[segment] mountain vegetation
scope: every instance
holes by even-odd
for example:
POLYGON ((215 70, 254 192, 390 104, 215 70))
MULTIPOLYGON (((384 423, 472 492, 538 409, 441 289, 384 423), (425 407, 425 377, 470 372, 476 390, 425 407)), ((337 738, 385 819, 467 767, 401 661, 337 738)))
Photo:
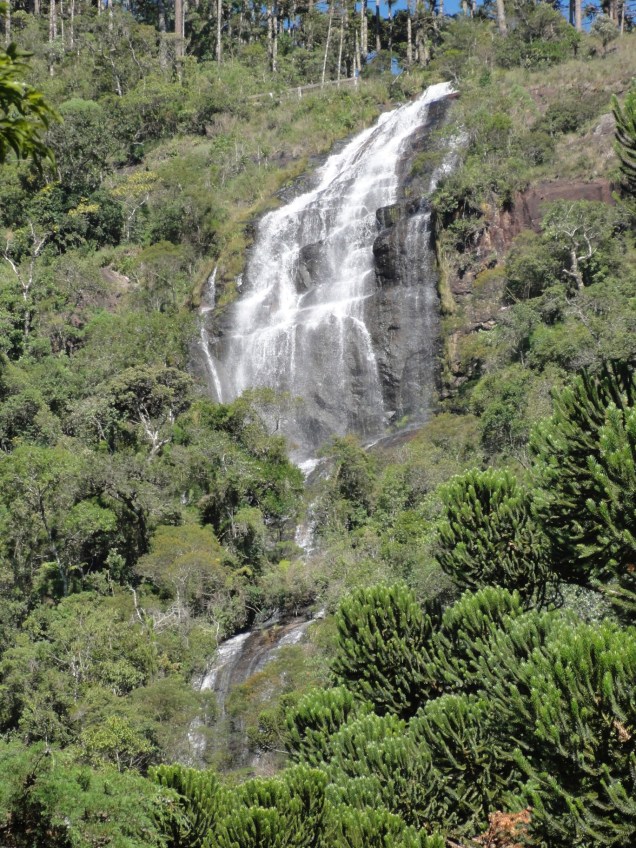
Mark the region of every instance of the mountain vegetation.
POLYGON ((636 840, 636 269, 635 265, 636 69, 632 9, 621 0, 563 10, 535 0, 465 3, 451 16, 441 2, 371 9, 367 3, 125 2, 12 0, 1 8, 5 41, 0 62, 0 842, 10 848, 257 848, 632 847, 636 840), (380 112, 443 79, 459 90, 435 149, 415 157, 414 176, 450 145, 457 159, 431 197, 443 314, 438 409, 426 425, 365 450, 352 435, 334 440, 323 450, 324 473, 306 487, 274 422, 289 399, 254 390, 228 404, 214 404, 196 367, 197 313, 206 279, 216 273, 218 317, 235 298, 256 217, 277 203, 334 143, 369 125, 380 112), (213 696, 196 688, 223 639, 269 618, 313 607, 328 613, 309 630, 307 646, 291 645, 229 696, 222 722, 213 696), (226 728, 239 729, 262 766, 238 772, 226 728), (315 548, 304 554, 294 540, 302 520, 313 527, 315 548), (201 769, 195 737, 210 740, 201 769), (544 192, 537 214, 519 217, 544 192))

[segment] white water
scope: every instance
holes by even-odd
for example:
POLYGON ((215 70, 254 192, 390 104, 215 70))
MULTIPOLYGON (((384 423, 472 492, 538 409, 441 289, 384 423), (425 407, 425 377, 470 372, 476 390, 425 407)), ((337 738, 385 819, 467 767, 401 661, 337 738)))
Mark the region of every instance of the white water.
POLYGON ((430 87, 420 99, 381 116, 377 123, 354 138, 342 151, 331 156, 317 174, 317 187, 264 217, 259 224, 255 246, 246 269, 243 293, 233 311, 229 335, 223 339, 213 380, 216 392, 229 401, 250 387, 270 387, 303 399, 303 405, 284 429, 300 450, 295 451, 296 458, 306 458, 325 438, 354 431, 366 437, 380 434, 388 422, 371 335, 365 321, 365 301, 374 294, 375 278, 372 248, 378 229, 375 212, 396 201, 398 189, 397 166, 406 144, 416 129, 424 123, 429 104, 447 96, 451 90, 449 83, 430 87))
POLYGON ((213 393, 213 399, 222 403, 222 384, 219 375, 216 361, 211 352, 212 342, 209 336, 206 326, 205 316, 215 308, 217 265, 213 271, 207 280, 199 312, 200 316, 200 330, 199 335, 201 348, 203 353, 209 387, 213 393))

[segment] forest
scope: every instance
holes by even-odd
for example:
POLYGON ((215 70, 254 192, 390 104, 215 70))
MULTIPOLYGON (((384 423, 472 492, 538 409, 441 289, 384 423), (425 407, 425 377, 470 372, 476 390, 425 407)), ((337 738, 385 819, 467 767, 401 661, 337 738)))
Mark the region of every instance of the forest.
POLYGON ((395 3, 164 0, 10 0, 0 6, 5 49, 0 49, 0 844, 12 848, 633 848, 636 840, 636 44, 633 10, 627 0, 602 0, 600 6, 524 0, 395 3), (276 424, 295 399, 257 388, 228 403, 215 403, 196 364, 201 298, 214 271, 218 320, 236 300, 258 218, 294 195, 329 152, 389 110, 445 80, 457 91, 433 145, 416 155, 408 180, 441 164, 444 149, 456 147, 456 160, 430 196, 441 315, 435 411, 421 427, 397 420, 392 438, 370 449, 352 434, 331 439, 321 450, 322 473, 305 480, 276 424), (221 642, 271 619, 322 610, 303 643, 288 646, 231 693, 221 715, 212 692, 199 688, 221 642), (232 741, 238 732, 251 756, 249 767, 238 760, 232 741), (311 526, 312 547, 300 548, 297 527, 311 526), (199 762, 193 732, 208 743, 199 762))

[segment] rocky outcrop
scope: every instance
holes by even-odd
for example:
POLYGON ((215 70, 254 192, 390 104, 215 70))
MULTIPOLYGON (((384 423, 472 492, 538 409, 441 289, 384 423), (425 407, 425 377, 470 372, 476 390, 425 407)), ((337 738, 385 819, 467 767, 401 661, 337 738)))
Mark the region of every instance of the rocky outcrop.
POLYGON ((415 177, 413 165, 415 157, 423 153, 433 153, 436 145, 434 130, 445 120, 449 101, 441 101, 431 109, 427 123, 416 133, 399 165, 400 179, 400 196, 396 203, 377 209, 376 216, 379 231, 373 243, 376 288, 366 307, 366 322, 371 334, 376 355, 387 417, 392 424, 406 418, 414 422, 424 420, 430 411, 438 384, 439 318, 438 275, 432 237, 430 208, 427 197, 431 189, 436 157, 430 156, 428 166, 418 168, 415 177))
POLYGON ((299 252, 298 264, 295 270, 294 281, 296 290, 300 294, 307 292, 311 289, 315 282, 321 278, 319 271, 323 250, 323 241, 319 241, 302 247, 299 252))
POLYGON ((546 204, 556 201, 578 201, 583 200, 613 203, 613 187, 607 179, 589 180, 555 180, 538 183, 515 195, 510 208, 506 210, 487 209, 483 229, 461 268, 447 268, 444 284, 452 301, 454 312, 461 314, 461 320, 453 322, 453 329, 448 331, 444 340, 445 348, 444 374, 442 381, 442 397, 452 396, 465 382, 479 375, 480 365, 478 351, 480 346, 478 335, 495 327, 507 307, 504 303, 505 280, 499 264, 509 249, 514 239, 524 230, 539 232, 546 204))

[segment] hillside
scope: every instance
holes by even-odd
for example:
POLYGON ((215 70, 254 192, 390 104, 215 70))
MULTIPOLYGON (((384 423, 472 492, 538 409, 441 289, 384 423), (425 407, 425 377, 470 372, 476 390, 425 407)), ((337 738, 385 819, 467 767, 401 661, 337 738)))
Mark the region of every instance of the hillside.
POLYGON ((633 171, 636 47, 629 10, 615 5, 591 14, 584 33, 545 3, 502 4, 467 9, 453 17, 421 4, 375 21, 370 8, 228 4, 101 6, 50 2, 4 9, 5 35, 31 54, 18 70, 57 114, 20 161, 7 148, 0 176, 0 840, 11 848, 93 846, 419 848, 634 845, 635 663, 636 284, 633 171), (380 116, 445 80, 457 90, 443 121, 402 163, 400 207, 381 213, 386 235, 421 203, 432 173, 453 158, 428 200, 439 283, 439 340, 432 414, 423 426, 404 415, 371 450, 351 433, 323 445, 320 470, 306 484, 277 425, 294 411, 295 399, 261 388, 223 405, 214 401, 200 367, 200 305, 212 272, 217 286, 211 327, 225 327, 262 215, 305 191, 317 166, 380 116), (299 644, 288 645, 231 692, 222 707, 200 684, 224 639, 279 618, 283 623, 325 608, 299 644), (612 97, 627 126, 622 168, 616 152, 612 97))

